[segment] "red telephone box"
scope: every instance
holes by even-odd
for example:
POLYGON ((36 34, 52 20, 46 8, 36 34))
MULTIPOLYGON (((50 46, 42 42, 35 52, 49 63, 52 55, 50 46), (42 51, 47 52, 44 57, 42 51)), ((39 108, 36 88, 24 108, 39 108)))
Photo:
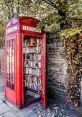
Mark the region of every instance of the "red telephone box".
POLYGON ((42 100, 43 106, 46 107, 46 35, 44 31, 42 30, 37 29, 37 26, 40 21, 36 19, 29 17, 17 17, 9 20, 6 25, 6 29, 5 44, 5 84, 5 95, 6 99, 14 104, 19 108, 24 106, 36 102, 34 101, 42 100))

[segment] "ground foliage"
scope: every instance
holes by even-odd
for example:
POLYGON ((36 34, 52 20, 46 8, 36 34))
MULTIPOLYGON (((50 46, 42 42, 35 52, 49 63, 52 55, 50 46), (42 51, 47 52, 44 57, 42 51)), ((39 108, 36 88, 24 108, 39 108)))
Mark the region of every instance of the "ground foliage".
POLYGON ((68 61, 68 71, 67 69, 68 75, 68 80, 69 78, 68 85, 68 97, 69 101, 74 102, 72 103, 76 106, 80 106, 81 102, 81 81, 82 69, 81 65, 82 59, 82 37, 81 35, 77 33, 75 36, 69 38, 65 38, 64 41, 65 51, 66 57, 68 61))

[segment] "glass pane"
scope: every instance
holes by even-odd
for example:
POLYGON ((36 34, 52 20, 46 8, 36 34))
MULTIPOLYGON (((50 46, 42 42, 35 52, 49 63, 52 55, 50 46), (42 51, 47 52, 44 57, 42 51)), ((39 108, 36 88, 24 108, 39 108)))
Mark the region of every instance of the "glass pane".
POLYGON ((7 43, 7 81, 8 79, 7 83, 7 87, 13 90, 14 90, 14 40, 8 40, 7 43))

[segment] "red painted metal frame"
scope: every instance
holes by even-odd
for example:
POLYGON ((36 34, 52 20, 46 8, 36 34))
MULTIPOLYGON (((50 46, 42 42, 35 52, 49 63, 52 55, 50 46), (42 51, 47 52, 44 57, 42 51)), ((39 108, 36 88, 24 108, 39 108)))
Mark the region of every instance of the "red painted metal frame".
POLYGON ((19 108, 23 106, 24 106, 24 78, 23 73, 24 71, 23 67, 24 69, 23 56, 23 46, 24 36, 29 36, 40 37, 41 39, 41 44, 42 48, 41 57, 41 72, 42 88, 42 95, 41 95, 43 106, 46 107, 46 35, 43 30, 42 32, 41 30, 41 33, 29 31, 27 30, 22 30, 23 26, 23 25, 32 27, 36 27, 37 25, 40 21, 30 17, 16 17, 18 18, 14 18, 10 19, 6 25, 6 30, 11 28, 15 26, 19 27, 18 28, 18 30, 11 32, 7 34, 6 33, 5 40, 5 61, 6 59, 6 48, 7 50, 6 42, 7 40, 14 39, 15 43, 14 50, 15 48, 15 57, 14 59, 15 63, 15 67, 14 71, 15 75, 15 89, 14 91, 8 88, 7 85, 7 80, 6 82, 7 74, 6 76, 7 71, 6 60, 5 63, 5 95, 6 99, 12 102, 13 103, 19 108), (13 20, 15 19, 15 20, 17 19, 18 23, 17 21, 14 25, 13 20), (13 23, 10 26, 9 25, 8 27, 9 23, 13 23), (32 25, 32 20, 35 23, 33 24, 32 25))
MULTIPOLYGON (((16 92, 15 94, 16 89, 16 74, 13 75, 15 76, 14 79, 15 89, 13 90, 9 89, 7 86, 7 71, 6 73, 7 69, 7 61, 6 56, 5 57, 5 61, 6 59, 5 64, 5 97, 7 98, 8 96, 8 100, 9 100, 14 103, 16 103, 16 92)), ((14 64, 15 68, 14 69, 15 72, 13 73, 16 73, 16 63, 15 59, 16 55, 16 45, 14 44, 14 52, 15 50, 14 55, 15 53, 14 59, 15 63, 14 64)), ((6 55, 8 54, 6 54, 7 46, 7 41, 10 39, 6 40, 8 39, 6 37, 5 46, 5 55, 6 55)), ((17 43, 16 42, 16 38, 11 38, 14 39, 14 43, 17 43)))

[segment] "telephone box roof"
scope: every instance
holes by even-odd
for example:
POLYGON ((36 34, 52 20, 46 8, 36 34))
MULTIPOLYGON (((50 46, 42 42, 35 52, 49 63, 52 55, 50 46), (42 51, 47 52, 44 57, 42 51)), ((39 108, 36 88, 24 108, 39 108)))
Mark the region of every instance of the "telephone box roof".
POLYGON ((32 17, 22 16, 18 16, 20 17, 14 17, 9 20, 6 24, 6 27, 9 27, 15 24, 19 23, 23 23, 31 26, 31 25, 35 27, 37 26, 37 25, 40 21, 39 20, 32 17))

